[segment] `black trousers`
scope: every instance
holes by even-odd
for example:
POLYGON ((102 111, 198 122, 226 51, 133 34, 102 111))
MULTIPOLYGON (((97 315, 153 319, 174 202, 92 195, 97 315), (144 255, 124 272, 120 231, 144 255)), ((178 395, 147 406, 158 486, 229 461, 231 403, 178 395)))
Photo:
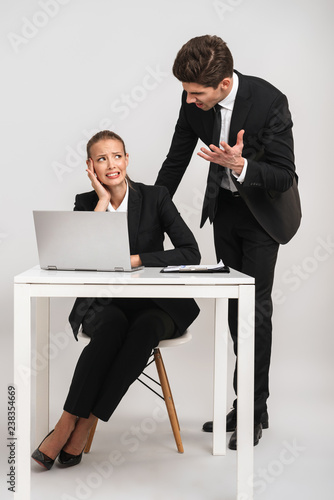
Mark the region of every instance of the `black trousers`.
MULTIPOLYGON (((270 237, 262 228, 251 213, 241 197, 233 197, 229 191, 220 188, 217 213, 213 223, 214 229, 214 237, 217 259, 222 259, 224 263, 232 268, 255 278, 255 361, 254 416, 255 423, 259 423, 262 412, 266 411, 267 407, 266 403, 269 396, 269 374, 272 340, 272 302, 271 295, 274 277, 274 273, 279 244, 270 237)), ((237 299, 231 299, 229 303, 229 326, 234 345, 234 351, 237 356, 237 324, 238 304, 237 299)), ((234 373, 234 390, 237 395, 237 364, 234 373)), ((236 399, 233 406, 236 407, 236 399)))
POLYGON ((67 398, 64 405, 64 410, 76 416, 88 418, 91 412, 102 421, 107 421, 114 411, 129 387, 134 382, 144 369, 154 347, 158 345, 160 340, 177 336, 175 325, 171 317, 159 308, 149 299, 116 299, 97 299, 90 308, 85 316, 83 323, 83 331, 91 337, 91 341, 83 350, 77 363, 67 398))

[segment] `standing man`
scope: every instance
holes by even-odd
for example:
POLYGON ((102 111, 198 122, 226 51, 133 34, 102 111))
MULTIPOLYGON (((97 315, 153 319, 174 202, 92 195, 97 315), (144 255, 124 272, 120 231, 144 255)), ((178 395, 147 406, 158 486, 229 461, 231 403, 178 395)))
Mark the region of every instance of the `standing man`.
MULTIPOLYGON (((191 39, 179 50, 173 66, 173 74, 183 85, 182 105, 169 152, 158 175, 156 184, 166 186, 173 196, 190 161, 199 138, 208 146, 201 148, 197 155, 210 163, 201 221, 201 228, 208 217, 213 226, 215 247, 217 260, 222 259, 225 264, 255 278, 255 350, 254 445, 258 444, 263 428, 268 428, 267 399, 269 395, 269 371, 272 336, 272 306, 271 293, 279 244, 287 243, 296 232, 300 224, 301 212, 294 161, 292 125, 287 99, 281 92, 269 83, 259 78, 243 75, 233 69, 233 58, 225 42, 217 36, 206 35, 191 39)), ((237 300, 229 300, 229 324, 235 353, 237 356, 237 300)), ((233 432, 229 444, 230 449, 237 449, 236 417, 237 398, 232 410, 227 416, 226 429, 233 432)), ((212 422, 206 422, 203 426, 203 431, 212 432, 212 422)), ((234 389, 236 393, 236 369, 234 375, 234 389)))

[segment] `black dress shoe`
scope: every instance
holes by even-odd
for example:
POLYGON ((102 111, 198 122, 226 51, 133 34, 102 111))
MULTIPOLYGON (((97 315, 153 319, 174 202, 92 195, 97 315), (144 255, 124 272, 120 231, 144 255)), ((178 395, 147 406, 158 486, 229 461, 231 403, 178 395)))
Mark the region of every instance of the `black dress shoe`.
MULTIPOLYGON (((254 427, 254 446, 256 446, 259 442, 259 441, 262 436, 262 424, 260 423, 261 424, 256 424, 254 427)), ((235 430, 232 435, 229 442, 228 447, 228 448, 232 450, 236 450, 237 448, 237 430, 235 430)))
MULTIPOLYGON (((229 432, 234 432, 236 429, 237 417, 237 413, 235 409, 233 408, 228 414, 226 418, 226 431, 229 432)), ((266 411, 261 414, 260 422, 262 425, 262 429, 268 429, 269 427, 269 419, 268 412, 266 411)))
MULTIPOLYGON (((227 414, 226 419, 226 432, 232 432, 235 430, 236 426, 236 411, 237 410, 233 409, 227 414)), ((202 428, 204 432, 212 432, 213 430, 213 421, 209 421, 204 423, 202 428)))
POLYGON ((237 413, 235 409, 234 408, 227 414, 226 421, 226 430, 227 432, 231 432, 235 431, 236 427, 237 413))
POLYGON ((69 467, 77 465, 81 462, 82 457, 84 449, 79 455, 73 455, 68 453, 63 450, 61 450, 61 451, 58 458, 58 462, 64 467, 69 467))
POLYGON ((52 459, 40 451, 39 448, 45 440, 54 430, 54 428, 43 440, 40 444, 38 448, 33 452, 31 456, 35 461, 48 470, 50 470, 52 467, 56 459, 52 459))
MULTIPOLYGON (((236 411, 234 408, 227 414, 226 419, 226 432, 234 432, 236 428, 236 422, 237 416, 236 411)), ((263 429, 268 429, 269 427, 269 419, 267 411, 262 413, 260 421, 263 429)), ((209 421, 203 424, 203 431, 208 432, 212 432, 213 428, 213 421, 209 421)))

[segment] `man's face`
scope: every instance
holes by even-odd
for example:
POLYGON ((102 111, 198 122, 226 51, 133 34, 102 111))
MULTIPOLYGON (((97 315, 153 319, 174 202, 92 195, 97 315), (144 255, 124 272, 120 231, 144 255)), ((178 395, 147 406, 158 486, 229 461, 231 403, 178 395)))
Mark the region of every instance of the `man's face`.
POLYGON ((209 110, 228 95, 232 88, 232 78, 225 78, 218 86, 215 90, 213 87, 206 87, 202 85, 195 83, 188 83, 182 82, 182 86, 187 93, 187 98, 186 102, 189 104, 193 103, 199 108, 205 111, 209 110))

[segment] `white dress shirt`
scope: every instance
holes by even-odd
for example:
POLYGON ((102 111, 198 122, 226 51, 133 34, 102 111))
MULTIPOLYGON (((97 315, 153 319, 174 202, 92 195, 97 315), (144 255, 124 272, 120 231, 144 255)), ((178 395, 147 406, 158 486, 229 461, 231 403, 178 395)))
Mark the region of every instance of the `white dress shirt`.
MULTIPOLYGON (((218 103, 221 107, 221 133, 219 142, 223 141, 228 143, 228 139, 230 130, 231 119, 235 101, 236 96, 239 84, 239 78, 237 74, 233 72, 233 79, 232 88, 229 94, 223 100, 218 103)), ((230 178, 231 173, 237 178, 238 182, 242 183, 244 181, 246 173, 248 163, 246 159, 244 159, 244 166, 242 171, 239 176, 229 169, 226 169, 228 175, 223 177, 221 187, 233 191, 237 190, 235 186, 230 178)))
POLYGON ((115 210, 112 206, 110 202, 107 208, 107 211, 112 212, 127 212, 128 210, 128 195, 129 197, 128 188, 128 183, 126 183, 126 187, 127 186, 125 195, 121 203, 117 209, 115 210))

